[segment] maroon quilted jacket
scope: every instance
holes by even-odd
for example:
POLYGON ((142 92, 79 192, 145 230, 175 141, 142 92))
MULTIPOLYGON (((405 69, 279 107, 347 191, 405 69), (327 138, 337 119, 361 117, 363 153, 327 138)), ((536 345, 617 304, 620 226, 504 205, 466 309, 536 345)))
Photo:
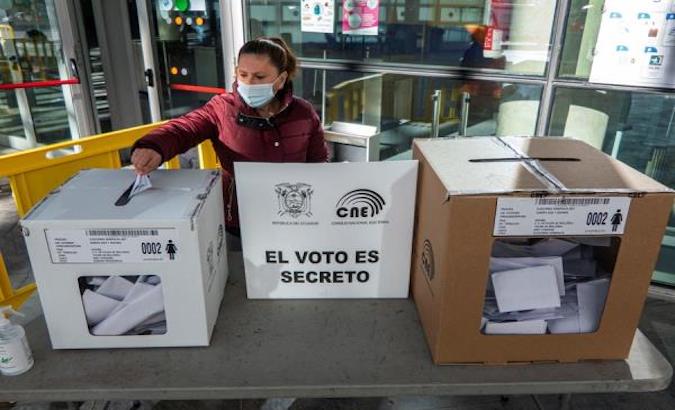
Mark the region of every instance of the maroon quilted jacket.
POLYGON ((282 103, 282 110, 274 116, 267 119, 259 117, 256 110, 245 104, 236 92, 236 84, 233 92, 216 96, 203 106, 179 118, 172 120, 143 137, 134 144, 133 148, 150 148, 161 154, 164 162, 208 139, 211 141, 223 170, 223 180, 226 226, 230 228, 238 228, 239 224, 234 181, 234 170, 233 163, 238 161, 265 162, 324 162, 328 160, 328 154, 319 117, 308 102, 293 95, 290 81, 276 96, 282 103))

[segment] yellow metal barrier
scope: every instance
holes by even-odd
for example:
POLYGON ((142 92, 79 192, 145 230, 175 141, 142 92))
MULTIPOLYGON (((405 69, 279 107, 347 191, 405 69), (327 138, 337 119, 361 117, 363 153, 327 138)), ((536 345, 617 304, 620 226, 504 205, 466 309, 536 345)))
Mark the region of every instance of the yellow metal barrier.
MULTIPOLYGON (((22 217, 39 201, 50 192, 80 170, 87 168, 121 168, 120 150, 131 147, 136 140, 164 123, 162 122, 155 123, 50 145, 3 156, 0 156, 0 177, 7 177, 10 183, 18 215, 22 217)), ((28 285, 18 290, 13 290, 3 261, 0 268, 0 304, 17 303, 17 307, 27 299, 35 288, 34 284, 28 285)), ((198 146, 201 169, 218 167, 217 157, 209 140, 198 146)), ((166 162, 167 169, 180 169, 180 160, 176 157, 166 162)))
POLYGON ((13 288, 10 281, 4 260, 0 254, 0 306, 10 305, 14 310, 19 310, 21 306, 32 294, 36 288, 36 284, 32 283, 15 290, 13 288))
MULTIPOLYGON (((19 216, 25 215, 31 207, 48 193, 80 170, 87 168, 121 168, 119 150, 131 147, 136 140, 163 123, 156 123, 59 143, 7 155, 0 157, 0 177, 8 176, 19 216)), ((210 140, 199 145, 200 165, 202 169, 218 167, 216 156, 210 140)), ((167 162, 167 169, 180 169, 179 159, 175 157, 167 162)))
POLYGON ((201 169, 210 169, 219 168, 220 166, 217 160, 217 157, 214 150, 211 142, 208 140, 198 146, 198 152, 201 169))

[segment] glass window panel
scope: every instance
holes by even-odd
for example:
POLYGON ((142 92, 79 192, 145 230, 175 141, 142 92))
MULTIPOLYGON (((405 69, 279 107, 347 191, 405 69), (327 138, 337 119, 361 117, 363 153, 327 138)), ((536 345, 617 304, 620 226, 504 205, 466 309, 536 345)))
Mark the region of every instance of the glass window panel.
POLYGON ((14 145, 9 141, 13 138, 23 137, 24 133, 24 129, 19 108, 18 105, 16 95, 14 91, 4 91, 0 93, 0 136, 5 140, 0 147, 0 153, 5 153, 15 151, 9 146, 14 145))
MULTIPOLYGON (((0 11, 0 18, 3 22, 0 28, 0 82, 5 84, 64 79, 67 74, 62 55, 62 46, 52 0, 27 2, 9 2, 0 11)), ((0 145, 13 149, 23 149, 30 148, 36 144, 51 143, 71 138, 71 131, 62 86, 10 90, 0 93, 0 145)))
POLYGON ((71 135, 68 119, 68 112, 66 108, 61 87, 51 87, 49 88, 35 88, 26 90, 32 116, 37 142, 40 144, 50 144, 70 139, 71 135))
POLYGON ((346 71, 326 71, 325 113, 321 113, 323 94, 323 70, 313 69, 303 69, 300 77, 294 81, 297 94, 310 101, 319 113, 324 115, 327 126, 336 121, 376 126, 380 132, 380 159, 387 159, 407 152, 408 157, 413 138, 430 137, 434 105, 431 97, 435 90, 441 90, 441 100, 439 106, 439 136, 458 135, 460 128, 460 114, 462 110, 462 93, 468 93, 471 97, 466 135, 470 136, 485 135, 534 135, 542 88, 538 85, 531 85, 417 76, 398 74, 346 71))
POLYGON ((551 31, 556 2, 545 0, 379 0, 379 20, 377 35, 356 35, 344 33, 342 29, 343 0, 335 0, 335 17, 333 33, 313 33, 301 31, 301 12, 298 1, 284 0, 273 2, 262 0, 247 0, 246 5, 250 23, 250 38, 261 36, 280 36, 289 41, 299 56, 307 58, 323 58, 325 52, 328 60, 352 60, 383 63, 404 63, 485 69, 517 74, 543 75, 548 61, 551 31))
POLYGON ((590 75, 593 59, 593 53, 598 37, 602 15, 602 6, 605 0, 571 0, 570 5, 565 34, 564 44, 561 56, 558 76, 566 78, 571 78, 588 79, 590 75))
MULTIPOLYGON (((166 85, 162 94, 163 117, 168 118, 179 116, 206 103, 214 95, 206 93, 173 89, 173 85, 203 86, 225 88, 221 39, 219 0, 210 0, 199 3, 205 6, 199 8, 192 6, 187 11, 179 11, 174 7, 168 11, 157 2, 153 2, 153 15, 158 29, 157 47, 160 79, 161 83, 166 85)), ((269 6, 262 6, 261 13, 267 16, 275 15, 274 7, 268 12, 269 6)))
MULTIPOLYGON (((556 88, 548 135, 561 135, 579 138, 672 188, 675 188, 675 95, 622 91, 556 88)), ((655 279, 675 286, 675 214, 671 213, 659 260, 656 267, 655 279)))

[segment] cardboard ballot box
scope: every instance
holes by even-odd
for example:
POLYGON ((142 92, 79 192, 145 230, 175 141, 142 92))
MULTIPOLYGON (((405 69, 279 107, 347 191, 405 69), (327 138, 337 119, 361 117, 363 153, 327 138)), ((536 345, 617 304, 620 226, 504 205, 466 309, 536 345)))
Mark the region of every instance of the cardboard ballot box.
POLYGON ((496 363, 546 361, 568 362, 589 359, 621 359, 627 357, 638 322, 673 200, 673 191, 631 168, 578 140, 558 138, 479 138, 415 140, 413 156, 420 161, 417 197, 416 228, 413 244, 412 291, 435 363, 496 363))
POLYGON ((21 222, 53 348, 153 347, 158 346, 207 346, 218 314, 227 277, 227 256, 224 233, 224 216, 221 178, 219 172, 195 170, 155 171, 150 176, 152 187, 131 197, 125 205, 119 199, 135 178, 134 171, 93 169, 80 172, 36 205, 21 222))

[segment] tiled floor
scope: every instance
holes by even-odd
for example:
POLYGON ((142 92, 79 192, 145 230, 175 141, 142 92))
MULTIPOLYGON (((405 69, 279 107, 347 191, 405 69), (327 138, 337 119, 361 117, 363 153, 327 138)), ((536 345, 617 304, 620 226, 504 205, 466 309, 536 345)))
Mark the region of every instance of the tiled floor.
MULTIPOLYGON (((291 410, 325 409, 330 410, 387 410, 410 409, 416 410, 447 409, 521 409, 530 410, 559 408, 558 396, 516 396, 506 397, 492 396, 460 397, 403 397, 347 399, 298 399, 290 405, 291 410)), ((28 403, 0 404, 0 410, 7 408, 22 409, 62 409, 119 410, 140 409, 177 410, 189 409, 206 410, 227 410, 279 409, 284 407, 274 407, 275 403, 266 403, 262 400, 219 400, 215 401, 110 402, 64 403, 28 403)), ((6 187, 0 190, 0 248, 15 287, 32 281, 32 274, 11 195, 6 187)), ((675 409, 675 384, 671 383, 666 391, 652 393, 574 395, 570 406, 574 409, 594 410, 605 409, 629 409, 670 410, 675 409)), ((663 299, 650 298, 647 302, 640 325, 641 329, 650 339, 669 359, 671 363, 675 363, 675 302, 663 299)), ((23 310, 30 318, 39 314, 39 304, 34 297, 23 310)))

